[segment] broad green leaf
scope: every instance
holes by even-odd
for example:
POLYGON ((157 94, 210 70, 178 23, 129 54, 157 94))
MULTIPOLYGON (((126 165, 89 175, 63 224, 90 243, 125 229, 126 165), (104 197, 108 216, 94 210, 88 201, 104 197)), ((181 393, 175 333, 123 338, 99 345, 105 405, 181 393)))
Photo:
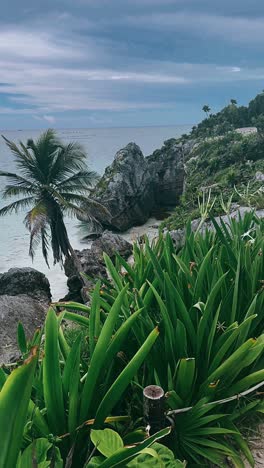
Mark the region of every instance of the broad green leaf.
POLYGON ((48 451, 52 448, 52 443, 47 440, 49 439, 44 438, 40 438, 34 440, 22 453, 19 458, 19 461, 16 468, 32 468, 33 464, 33 459, 36 466, 42 468, 50 468, 50 460, 48 460, 48 451))
POLYGON ((106 457, 110 457, 112 455, 117 451, 124 447, 123 441, 118 433, 111 429, 107 428, 103 430, 96 430, 92 429, 90 437, 94 445, 100 453, 106 457))

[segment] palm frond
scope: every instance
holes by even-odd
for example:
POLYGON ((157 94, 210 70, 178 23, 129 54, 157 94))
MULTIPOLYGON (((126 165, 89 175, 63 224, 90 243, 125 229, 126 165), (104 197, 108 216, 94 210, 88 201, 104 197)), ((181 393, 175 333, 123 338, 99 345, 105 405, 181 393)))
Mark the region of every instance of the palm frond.
POLYGON ((40 136, 36 141, 30 140, 29 139, 27 143, 28 147, 31 151, 31 153, 35 160, 38 167, 41 172, 42 176, 42 182, 47 183, 49 179, 49 174, 53 164, 54 159, 63 146, 62 142, 58 139, 54 130, 48 129, 47 131, 43 132, 40 136))
POLYGON ((25 178, 13 173, 2 171, 0 171, 0 176, 6 177, 8 181, 8 183, 5 187, 2 192, 3 196, 4 199, 10 197, 12 197, 16 195, 28 195, 36 193, 38 189, 37 184, 35 184, 31 181, 26 179, 25 178))
POLYGON ((45 260, 48 266, 47 253, 47 225, 49 221, 47 210, 47 208, 44 203, 40 201, 40 202, 31 209, 27 214, 24 220, 25 225, 30 232, 30 239, 29 254, 33 260, 37 246, 38 246, 41 240, 42 243, 42 249, 45 260))
POLYGON ((5 206, 0 209, 0 216, 3 216, 7 214, 11 214, 13 212, 18 212, 19 210, 23 211, 27 208, 34 202, 35 198, 33 197, 26 197, 28 198, 24 198, 11 203, 5 206))
POLYGON ((81 171, 86 170, 86 155, 84 150, 80 144, 72 142, 67 145, 60 147, 53 161, 52 167, 50 168, 49 179, 48 179, 50 183, 58 183, 62 181, 66 178, 74 174, 75 171, 81 171))
POLYGON ((38 226, 42 225, 44 220, 47 220, 48 216, 48 212, 47 207, 43 201, 39 200, 35 206, 28 212, 24 220, 25 225, 30 232, 34 232, 34 229, 38 230, 38 226))
POLYGON ((35 192, 36 194, 36 190, 32 189, 32 187, 25 187, 14 185, 8 185, 10 184, 6 185, 2 192, 3 199, 6 199, 15 196, 24 196, 31 195, 35 192))
POLYGON ((49 268, 48 256, 48 252, 49 238, 46 227, 43 227, 41 230, 41 235, 42 249, 42 253, 46 263, 49 268))
POLYGON ((42 181, 42 176, 41 172, 38 167, 35 159, 29 152, 21 142, 20 145, 22 145, 21 149, 13 142, 12 142, 2 135, 2 136, 6 143, 15 157, 15 161, 17 166, 25 177, 29 177, 37 181, 42 181))
POLYGON ((62 190, 65 192, 69 190, 71 190, 75 192, 81 192, 89 190, 97 182, 99 177, 97 173, 93 171, 86 170, 82 170, 75 173, 69 177, 63 180, 57 184, 56 185, 57 190, 62 190))
POLYGON ((24 186, 28 186, 32 185, 34 188, 36 185, 36 183, 34 179, 27 179, 15 173, 13 173, 5 171, 0 171, 0 177, 2 176, 7 178, 10 183, 19 185, 24 186))

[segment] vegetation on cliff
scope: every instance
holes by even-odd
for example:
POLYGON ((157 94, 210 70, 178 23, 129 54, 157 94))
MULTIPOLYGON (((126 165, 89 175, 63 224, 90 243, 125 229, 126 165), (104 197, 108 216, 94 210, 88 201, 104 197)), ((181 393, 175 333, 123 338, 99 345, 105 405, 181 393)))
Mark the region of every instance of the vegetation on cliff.
POLYGON ((194 219, 199 217, 198 198, 205 192, 211 192, 217 199, 212 211, 214 215, 224 213, 223 204, 227 204, 232 196, 232 202, 257 208, 264 208, 264 193, 263 189, 264 171, 264 93, 261 93, 249 103, 248 107, 242 106, 238 107, 234 102, 230 104, 217 114, 212 114, 195 127, 189 135, 185 135, 178 140, 184 143, 189 141, 194 143, 193 149, 185 158, 185 189, 179 204, 172 215, 161 226, 170 229, 182 228, 189 218, 194 219), (256 126, 257 132, 249 134, 242 134, 235 131, 238 127, 256 126))
POLYGON ((223 135, 231 130, 244 127, 251 127, 256 126, 258 117, 264 115, 264 91, 250 101, 248 106, 237 106, 237 100, 231 99, 229 104, 216 114, 210 113, 211 110, 209 106, 204 106, 203 110, 209 116, 191 130, 190 136, 193 138, 202 138, 213 137, 223 135))

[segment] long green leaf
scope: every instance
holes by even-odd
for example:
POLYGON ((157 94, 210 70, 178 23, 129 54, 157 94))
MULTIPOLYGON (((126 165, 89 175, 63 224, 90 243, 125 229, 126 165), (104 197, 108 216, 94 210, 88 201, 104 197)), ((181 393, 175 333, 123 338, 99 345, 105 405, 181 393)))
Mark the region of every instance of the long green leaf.
POLYGON ((37 356, 35 349, 32 355, 19 367, 13 371, 7 379, 0 393, 0 468, 15 468, 19 452, 21 448, 22 438, 26 420, 31 393, 34 374, 37 361, 37 356))
POLYGON ((88 372, 86 378, 81 399, 80 420, 80 424, 82 423, 90 417, 90 407, 96 388, 98 378, 103 369, 106 358, 106 350, 109 345, 115 325, 122 306, 124 298, 127 292, 128 285, 126 285, 119 294, 112 307, 105 322, 100 334, 92 356, 88 372))
POLYGON ((142 364, 148 354, 149 353, 159 334, 158 328, 155 328, 149 335, 141 347, 115 381, 104 397, 97 411, 95 419, 95 429, 101 426, 115 405, 119 400, 121 396, 142 364))
POLYGON ((45 326, 45 342, 43 364, 43 388, 45 404, 47 409, 47 417, 53 434, 60 435, 65 433, 65 411, 63 397, 61 372, 60 368, 59 357, 58 321, 54 311, 51 307, 48 311, 45 326))

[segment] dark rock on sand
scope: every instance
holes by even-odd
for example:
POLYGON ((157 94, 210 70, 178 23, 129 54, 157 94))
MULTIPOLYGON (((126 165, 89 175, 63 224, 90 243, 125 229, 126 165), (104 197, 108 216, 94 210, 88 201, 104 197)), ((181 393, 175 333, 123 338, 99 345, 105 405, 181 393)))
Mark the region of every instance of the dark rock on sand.
POLYGON ((132 251, 132 244, 128 242, 122 237, 109 231, 105 231, 96 241, 92 242, 91 248, 91 252, 95 255, 101 258, 103 257, 103 253, 106 253, 110 258, 114 257, 116 253, 119 253, 123 258, 127 258, 131 255, 132 251))
POLYGON ((34 299, 48 303, 51 299, 50 285, 48 280, 44 274, 32 268, 11 268, 6 272, 0 275, 0 295, 7 295, 14 296, 24 294, 34 299))
MULTIPOLYGON (((90 286, 93 287, 93 279, 105 278, 107 276, 103 256, 104 252, 112 258, 118 253, 125 259, 129 257, 132 251, 132 245, 120 236, 107 231, 100 236, 100 238, 92 242, 90 249, 84 249, 81 251, 75 250, 80 265, 83 272, 91 279, 90 286)), ((74 264, 73 260, 70 258, 65 260, 64 267, 65 273, 68 278, 67 284, 69 289, 68 295, 61 300, 71 300, 83 302, 86 302, 87 293, 87 289, 89 289, 89 281, 83 289, 83 282, 82 282, 74 264)))

